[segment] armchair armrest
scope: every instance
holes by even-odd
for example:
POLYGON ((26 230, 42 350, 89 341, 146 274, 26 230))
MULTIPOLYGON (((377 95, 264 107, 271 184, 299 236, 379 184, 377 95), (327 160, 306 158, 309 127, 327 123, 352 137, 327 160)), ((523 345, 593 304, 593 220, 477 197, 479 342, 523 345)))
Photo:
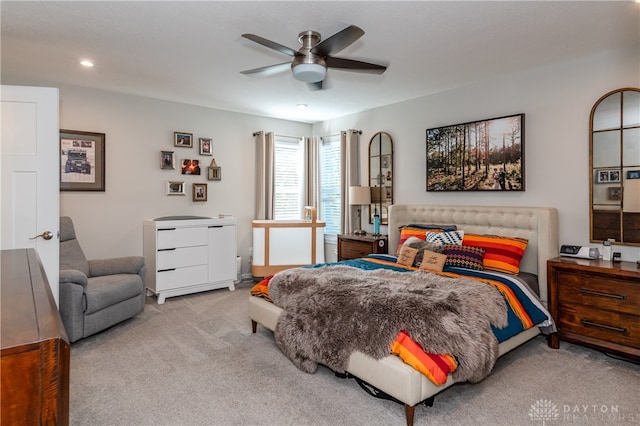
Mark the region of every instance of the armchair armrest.
POLYGON ((80 285, 86 289, 88 282, 87 276, 82 272, 78 270, 71 269, 59 270, 59 284, 67 283, 71 283, 80 285))
POLYGON ((126 273, 131 274, 140 274, 142 269, 144 268, 144 258, 139 256, 131 256, 126 257, 106 259, 89 260, 89 266, 90 276, 100 276, 126 273))

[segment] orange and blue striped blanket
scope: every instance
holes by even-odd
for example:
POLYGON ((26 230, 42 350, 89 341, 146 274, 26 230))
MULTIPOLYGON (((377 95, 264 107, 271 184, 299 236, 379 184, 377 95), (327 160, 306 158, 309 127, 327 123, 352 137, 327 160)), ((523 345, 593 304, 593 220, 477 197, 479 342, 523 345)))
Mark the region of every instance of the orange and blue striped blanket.
MULTIPOLYGON (((533 326, 547 327, 553 325, 550 315, 524 283, 512 276, 493 272, 475 271, 459 268, 451 268, 446 272, 437 273, 444 276, 469 278, 480 281, 497 288, 505 300, 508 312, 508 325, 504 329, 492 328, 497 340, 501 342, 533 326)), ((448 354, 432 354, 426 352, 403 330, 398 335, 390 347, 390 353, 397 355, 405 362, 423 374, 436 385, 444 384, 449 374, 454 372, 458 366, 458 359, 448 354)), ((418 269, 403 266, 395 262, 395 257, 383 255, 370 255, 364 258, 309 266, 314 268, 332 265, 342 265, 354 267, 366 270, 386 269, 404 272, 410 272, 418 269)), ((271 277, 267 277, 255 285, 250 292, 254 296, 261 297, 269 301, 269 284, 271 277)))

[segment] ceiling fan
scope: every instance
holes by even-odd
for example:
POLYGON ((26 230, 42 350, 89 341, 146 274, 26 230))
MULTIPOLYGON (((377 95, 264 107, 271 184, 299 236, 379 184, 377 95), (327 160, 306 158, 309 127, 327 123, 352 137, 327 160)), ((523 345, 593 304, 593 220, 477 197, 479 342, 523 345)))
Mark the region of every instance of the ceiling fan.
POLYGON ((295 79, 307 83, 311 90, 317 90, 322 89, 324 80, 326 76, 327 68, 333 68, 359 72, 365 72, 381 74, 386 70, 386 66, 349 59, 331 56, 352 44, 365 33, 362 29, 353 24, 322 41, 319 33, 314 31, 305 31, 300 33, 298 39, 302 46, 298 51, 253 34, 241 34, 245 38, 289 56, 293 57, 293 61, 242 71, 241 74, 271 74, 283 71, 290 67, 295 79))

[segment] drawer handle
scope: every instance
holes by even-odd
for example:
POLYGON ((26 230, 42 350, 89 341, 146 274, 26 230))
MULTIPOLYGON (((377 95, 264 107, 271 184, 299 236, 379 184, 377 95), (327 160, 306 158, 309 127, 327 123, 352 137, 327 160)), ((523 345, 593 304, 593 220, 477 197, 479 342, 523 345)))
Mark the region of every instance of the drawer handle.
POLYGON ((175 226, 174 228, 159 228, 158 231, 169 231, 176 230, 175 226))
POLYGON ((619 327, 611 326, 606 325, 597 323, 587 320, 581 319, 581 323, 586 326, 590 326, 605 329, 610 331, 614 331, 622 333, 626 333, 628 329, 619 327))
POLYGON ((625 295, 606 293, 599 292, 581 288, 580 291, 582 294, 596 296, 604 297, 623 300, 627 298, 626 297, 625 295))
POLYGON ((177 249, 175 248, 166 248, 162 249, 158 249, 158 251, 174 251, 177 249))
POLYGON ((210 225, 212 226, 208 226, 208 228, 221 228, 224 226, 222 225, 210 225))
POLYGON ((157 271, 158 273, 163 272, 174 271, 177 269, 175 268, 170 268, 166 269, 162 269, 157 271))
POLYGON ((347 252, 351 253, 362 254, 363 254, 363 252, 359 250, 353 249, 347 249, 347 252))

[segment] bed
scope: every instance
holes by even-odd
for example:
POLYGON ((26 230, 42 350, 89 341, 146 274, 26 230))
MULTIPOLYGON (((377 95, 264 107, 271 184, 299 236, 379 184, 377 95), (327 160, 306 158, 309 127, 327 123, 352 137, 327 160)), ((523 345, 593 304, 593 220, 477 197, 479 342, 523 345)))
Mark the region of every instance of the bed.
MULTIPOLYGON (((400 238, 399 228, 409 224, 454 224, 466 233, 521 238, 528 242, 519 266, 520 271, 536 275, 540 305, 547 306, 547 299, 546 261, 558 255, 558 228, 557 211, 553 208, 533 207, 418 205, 391 205, 389 212, 389 242, 390 252, 394 252, 400 238)), ((404 405, 407 425, 411 426, 414 420, 415 406, 421 403, 431 407, 435 395, 457 382, 450 374, 444 383, 437 385, 424 375, 394 355, 385 356, 380 359, 375 359, 356 350, 349 356, 344 375, 356 378, 363 388, 374 396, 388 397, 404 405)), ((283 309, 260 297, 250 296, 248 310, 254 334, 258 323, 274 332, 283 309)), ((498 357, 540 334, 539 327, 531 327, 499 343, 498 357)))

